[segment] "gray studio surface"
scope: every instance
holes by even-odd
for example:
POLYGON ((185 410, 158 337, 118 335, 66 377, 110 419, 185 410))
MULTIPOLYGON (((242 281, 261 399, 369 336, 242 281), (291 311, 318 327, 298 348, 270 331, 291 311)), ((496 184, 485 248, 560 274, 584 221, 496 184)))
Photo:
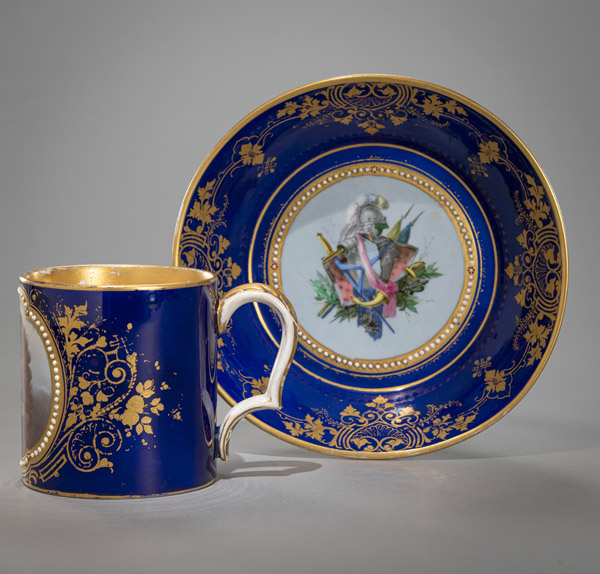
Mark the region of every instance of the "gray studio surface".
POLYGON ((596 338, 600 312, 596 294, 600 277, 596 253, 600 198, 595 171, 598 160, 600 122, 597 110, 600 7, 588 0, 570 2, 538 1, 516 2, 255 2, 0 2, 0 243, 2 251, 1 295, 0 508, 0 573, 28 572, 392 572, 596 572, 600 558, 600 433, 596 338), (232 438, 230 461, 219 463, 219 480, 206 490, 158 499, 101 501, 52 497, 28 490, 20 484, 20 385, 17 274, 41 266, 76 263, 170 263, 174 224, 188 183, 206 154, 237 121, 274 96, 312 81, 351 73, 383 73, 414 77, 453 89, 475 100, 506 122, 529 147, 552 183, 563 213, 570 254, 570 291, 562 332, 545 370, 524 400, 502 420, 478 436, 447 449, 411 459, 357 461, 316 454, 281 441, 244 421, 232 438))

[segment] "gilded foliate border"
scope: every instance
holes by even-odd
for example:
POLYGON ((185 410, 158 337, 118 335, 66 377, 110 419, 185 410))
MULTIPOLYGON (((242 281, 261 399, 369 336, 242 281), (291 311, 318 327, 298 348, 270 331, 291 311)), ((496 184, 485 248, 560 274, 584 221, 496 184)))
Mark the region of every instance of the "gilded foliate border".
POLYGON ((231 287, 242 272, 240 265, 231 256, 226 253, 231 243, 225 232, 226 225, 225 216, 230 203, 227 195, 218 203, 219 191, 227 177, 232 177, 237 169, 245 167, 255 169, 258 178, 274 173, 277 166, 276 156, 266 157, 263 148, 271 130, 268 129, 258 136, 246 137, 237 141, 233 147, 233 152, 228 165, 217 177, 205 183, 203 187, 198 186, 192 197, 185 214, 179 247, 177 265, 210 271, 216 275, 219 295, 231 287))
MULTIPOLYGON (((104 467, 113 473, 115 453, 123 448, 128 451, 126 441, 137 440, 149 448, 155 420, 165 409, 160 392, 170 388, 164 381, 158 388, 153 379, 139 381, 137 375, 138 355, 130 350, 131 345, 126 336, 107 339, 106 334, 88 316, 88 302, 81 305, 58 305, 53 317, 64 379, 62 384, 65 400, 56 432, 54 442, 48 445, 46 454, 38 460, 24 459, 23 474, 25 480, 34 485, 58 476, 62 467, 68 463, 77 471, 90 473, 104 467)), ((34 288, 26 302, 29 310, 39 317, 43 316, 34 303, 40 294, 34 288)), ((155 364, 156 371, 160 370, 160 365, 155 364)))
MULTIPOLYGON (((456 414, 456 410, 462 406, 459 401, 452 401, 439 405, 428 404, 424 412, 416 410, 411 406, 399 407, 391 398, 379 395, 361 405, 349 403, 340 412, 332 413, 323 408, 313 408, 311 414, 306 414, 303 418, 293 417, 281 412, 277 412, 289 436, 310 441, 323 447, 350 452, 382 453, 422 448, 434 443, 446 440, 457 433, 463 433, 469 430, 477 420, 481 407, 489 400, 510 398, 513 375, 518 369, 515 364, 511 369, 500 371, 491 368, 491 357, 475 360, 473 370, 473 378, 483 378, 484 385, 481 395, 475 399, 473 406, 456 414)), ((237 373, 242 382, 244 398, 265 393, 269 377, 253 378, 237 373)), ((270 367, 265 365, 265 372, 270 367)))
POLYGON ((305 95, 287 102, 277 111, 277 118, 292 118, 304 120, 304 126, 331 120, 346 125, 354 124, 370 135, 374 135, 383 129, 400 126, 413 116, 441 127, 449 125, 449 118, 467 117, 467 111, 454 100, 412 86, 382 82, 359 82, 355 83, 330 86, 311 95, 305 95))
MULTIPOLYGON (((480 410, 489 400, 506 400, 512 397, 514 375, 524 367, 534 367, 540 362, 555 328, 559 310, 563 277, 561 245, 554 214, 545 189, 535 177, 518 169, 509 159, 505 142, 500 138, 493 136, 487 139, 479 138, 479 153, 469 159, 473 174, 488 178, 487 168, 494 163, 515 175, 519 185, 513 192, 513 199, 518 215, 515 222, 523 228, 516 239, 522 249, 504 269, 507 277, 519 288, 514 301, 527 312, 524 316, 516 318, 516 329, 511 345, 520 354, 507 369, 493 368, 491 356, 477 358, 473 364, 473 377, 482 379, 482 392, 468 409, 461 409, 462 405, 458 400, 439 405, 428 404, 424 413, 409 407, 400 407, 391 399, 381 395, 361 404, 347 404, 343 410, 334 413, 322 408, 314 408, 302 418, 294 417, 282 412, 278 413, 289 436, 306 440, 323 447, 351 452, 382 453, 418 449, 437 442, 442 442, 477 427, 480 410)), ((262 393, 268 377, 249 378, 238 372, 243 384, 243 397, 262 393)))
POLYGON ((234 143, 231 154, 224 169, 213 179, 196 188, 186 208, 179 240, 177 259, 178 265, 211 271, 217 275, 219 295, 234 285, 242 270, 236 259, 227 253, 231 243, 227 236, 225 216, 229 206, 229 198, 219 191, 228 177, 232 177, 239 168, 255 168, 258 179, 276 173, 278 157, 265 154, 266 143, 282 125, 290 122, 305 126, 330 120, 346 125, 354 123, 368 134, 375 135, 383 128, 402 125, 411 115, 441 127, 449 125, 448 118, 467 117, 467 111, 453 99, 445 98, 418 88, 382 82, 360 82, 329 87, 312 95, 305 95, 287 102, 276 110, 274 117, 259 134, 241 138, 234 143))
MULTIPOLYGON (((470 408, 461 411, 462 403, 454 401, 439 405, 428 404, 424 413, 409 407, 398 407, 393 400, 380 395, 361 405, 348 404, 338 414, 315 408, 301 419, 277 412, 289 436, 309 440, 311 444, 354 452, 389 452, 415 449, 451 438, 474 428, 481 408, 488 400, 511 399, 513 375, 523 366, 533 367, 541 360, 556 325, 562 289, 562 252, 555 217, 545 189, 535 177, 518 169, 510 160, 504 140, 496 136, 486 137, 469 120, 468 113, 457 101, 421 88, 386 82, 355 82, 335 85, 291 99, 276 109, 276 119, 270 122, 260 135, 242 139, 235 143, 230 165, 214 180, 197 190, 198 196, 185 218, 178 259, 184 265, 205 268, 220 274, 220 288, 230 287, 241 272, 239 266, 224 255, 230 241, 213 231, 224 224, 223 218, 227 205, 227 197, 219 207, 213 202, 216 192, 225 177, 241 166, 258 166, 258 177, 275 172, 276 157, 265 159, 264 143, 283 122, 295 122, 294 129, 332 121, 347 125, 354 124, 368 134, 375 135, 384 129, 400 126, 412 116, 439 127, 447 127, 451 121, 463 124, 477 141, 479 151, 468 159, 471 175, 488 178, 488 168, 494 163, 512 174, 519 183, 512 196, 518 212, 517 223, 523 227, 517 239, 522 250, 504 270, 508 278, 520 289, 515 300, 526 312, 524 317, 517 317, 517 328, 511 345, 521 354, 508 369, 492 369, 491 357, 481 357, 473 362, 473 377, 483 377, 483 391, 470 408)), ((250 378, 220 362, 219 368, 242 380, 242 398, 263 392, 268 377, 250 378)))
POLYGON ((479 143, 480 150, 477 158, 472 158, 471 162, 487 172, 487 166, 495 164, 514 174, 520 183, 519 187, 513 191, 513 199, 518 215, 515 222, 522 227, 522 231, 516 238, 521 250, 506 267, 505 272, 519 290, 514 298, 518 305, 524 309, 526 315, 516 318, 517 329, 513 341, 514 350, 523 349, 523 356, 519 366, 531 366, 540 361, 555 328, 558 317, 563 281, 563 253, 554 214, 545 189, 533 176, 520 170, 509 160, 505 142, 497 137, 492 137, 479 143))

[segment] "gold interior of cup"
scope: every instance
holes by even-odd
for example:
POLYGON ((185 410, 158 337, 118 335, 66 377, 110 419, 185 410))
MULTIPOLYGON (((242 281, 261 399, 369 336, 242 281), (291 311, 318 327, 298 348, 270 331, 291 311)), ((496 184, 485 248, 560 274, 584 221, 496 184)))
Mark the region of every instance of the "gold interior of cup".
POLYGON ((45 287, 76 290, 147 290, 168 289, 188 287, 211 283, 216 280, 215 275, 209 272, 189 268, 151 265, 76 265, 70 266, 52 267, 28 271, 19 278, 22 283, 45 287))

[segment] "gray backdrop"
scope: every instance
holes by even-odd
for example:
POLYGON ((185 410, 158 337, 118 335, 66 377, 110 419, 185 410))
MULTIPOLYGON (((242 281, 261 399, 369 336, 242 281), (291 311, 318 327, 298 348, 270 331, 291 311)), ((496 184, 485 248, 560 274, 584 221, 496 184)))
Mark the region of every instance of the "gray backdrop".
POLYGON ((600 5, 596 0, 411 2, 393 1, 204 2, 3 0, 0 4, 0 142, 1 244, 0 561, 0 572, 235 572, 529 572, 595 572, 600 558, 600 465, 596 331, 599 324, 597 245, 600 200, 595 172, 599 158, 598 72, 600 5), (220 481, 198 493, 152 500, 92 501, 53 498, 27 490, 19 484, 19 374, 17 276, 22 270, 56 264, 112 262, 169 263, 176 216, 190 178, 218 140, 242 117, 272 97, 305 83, 348 73, 385 73, 415 77, 449 87, 474 99, 508 123, 532 150, 555 188, 564 215, 570 250, 570 294, 563 330, 547 367, 530 393, 505 419, 480 435, 454 447, 414 459, 362 462, 317 455, 280 441, 244 422, 233 439, 231 461, 220 464, 220 481))

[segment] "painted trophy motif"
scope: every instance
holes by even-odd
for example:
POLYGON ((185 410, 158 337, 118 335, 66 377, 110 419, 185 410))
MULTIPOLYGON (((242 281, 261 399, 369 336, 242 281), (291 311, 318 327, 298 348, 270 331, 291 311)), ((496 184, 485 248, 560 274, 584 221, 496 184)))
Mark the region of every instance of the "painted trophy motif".
MULTIPOLYGON (((249 114, 214 149, 192 180, 179 215, 173 252, 173 264, 216 271, 221 292, 246 281, 261 281, 285 295, 296 313, 299 346, 286 389, 288 398, 282 411, 259 412, 250 419, 260 427, 289 442, 324 453, 359 458, 387 458, 411 456, 443 448, 477 434, 501 418, 520 401, 541 372, 557 338, 565 306, 568 277, 566 241, 560 213, 550 184, 532 155, 510 129, 480 105, 448 89, 413 79, 378 74, 327 79, 280 95, 249 114)), ((220 393, 232 405, 261 392, 266 382, 270 341, 277 341, 279 328, 272 314, 254 306, 241 311, 231 329, 222 335, 220 393), (244 366, 232 349, 240 338, 249 342, 244 366)))
POLYGON ((335 251, 322 233, 317 234, 327 254, 321 259, 326 275, 318 272, 318 278, 311 281, 315 289, 315 299, 325 303, 317 315, 324 319, 334 310, 334 321, 357 320, 357 325, 362 328, 375 340, 382 338, 384 325, 390 333, 395 333, 395 328, 386 320, 397 316, 397 311, 417 312, 418 299, 416 293, 423 292, 431 279, 441 276, 434 263, 429 265, 416 259, 419 249, 409 243, 412 229, 422 215, 423 210, 409 220, 414 204, 390 227, 383 211, 389 208, 388 200, 382 195, 367 194, 361 196, 347 208, 347 223, 342 230, 335 251))

